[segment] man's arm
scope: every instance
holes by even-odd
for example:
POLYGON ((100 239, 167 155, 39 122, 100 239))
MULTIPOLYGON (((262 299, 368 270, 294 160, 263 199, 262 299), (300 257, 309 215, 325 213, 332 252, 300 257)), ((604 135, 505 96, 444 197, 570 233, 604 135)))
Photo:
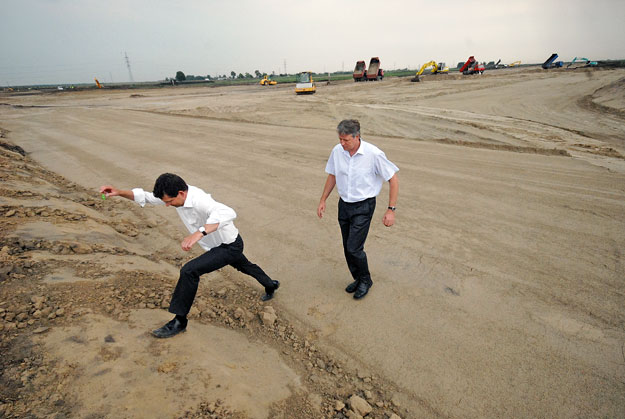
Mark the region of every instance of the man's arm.
MULTIPOLYGON (((207 235, 208 235, 218 230, 220 225, 228 223, 236 218, 236 212, 231 208, 212 199, 209 195, 205 195, 202 199, 195 203, 198 210, 203 212, 206 214, 207 218, 203 226, 207 235)), ((186 251, 190 250, 197 242, 201 240, 204 236, 200 231, 197 231, 184 238, 181 244, 182 249, 186 251)))
POLYGON ((100 193, 105 194, 106 197, 119 196, 130 200, 134 200, 134 193, 130 190, 121 190, 109 185, 105 185, 100 187, 100 193))
POLYGON ((317 211, 318 218, 322 218, 325 211, 326 205, 326 200, 334 188, 336 184, 336 178, 333 174, 329 174, 326 181, 322 194, 317 211))
MULTIPOLYGON (((186 237, 182 240, 181 246, 184 251, 189 251, 193 246, 195 244, 205 236, 199 231, 197 231, 186 237)), ((207 234, 209 234, 217 230, 219 226, 219 222, 214 224, 205 224, 204 227, 207 234)))
MULTIPOLYGON (((395 207, 397 202, 399 186, 398 176, 396 172, 390 180, 389 178, 389 207, 395 207)), ((387 209, 383 218, 383 224, 388 227, 392 226, 395 221, 395 214, 393 210, 387 209)))

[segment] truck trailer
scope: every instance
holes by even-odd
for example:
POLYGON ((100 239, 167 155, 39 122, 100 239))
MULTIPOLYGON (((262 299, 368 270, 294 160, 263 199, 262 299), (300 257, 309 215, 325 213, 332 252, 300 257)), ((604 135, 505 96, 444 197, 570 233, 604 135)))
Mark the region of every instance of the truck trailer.
POLYGON ((353 77, 355 82, 364 81, 366 81, 367 73, 366 65, 365 61, 358 61, 354 69, 353 73, 353 77))
POLYGON ((369 67, 367 71, 366 78, 368 81, 382 80, 384 76, 384 72, 380 67, 380 61, 378 57, 372 57, 370 61, 369 67))

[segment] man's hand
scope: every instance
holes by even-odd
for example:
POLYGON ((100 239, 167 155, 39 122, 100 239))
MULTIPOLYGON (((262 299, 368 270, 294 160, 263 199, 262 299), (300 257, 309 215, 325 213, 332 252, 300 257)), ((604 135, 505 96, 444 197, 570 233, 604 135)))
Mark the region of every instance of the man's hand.
POLYGON ((116 196, 120 196, 120 191, 112 186, 108 185, 105 185, 100 187, 100 193, 102 193, 106 195, 106 197, 116 196))
POLYGON ((334 175, 328 174, 320 200, 317 211, 317 214, 319 218, 323 217, 326 207, 326 200, 332 191, 336 184, 336 179, 334 175))
POLYGON ((184 239, 181 244, 182 249, 185 251, 189 251, 195 243, 196 243, 203 237, 202 233, 198 231, 184 238, 184 239))
POLYGON ((325 201, 321 201, 319 204, 317 211, 317 214, 319 218, 322 218, 324 214, 326 206, 326 205, 325 201))
POLYGON ((395 219, 395 214, 393 210, 387 209, 387 210, 382 220, 384 225, 388 227, 394 225, 395 219))

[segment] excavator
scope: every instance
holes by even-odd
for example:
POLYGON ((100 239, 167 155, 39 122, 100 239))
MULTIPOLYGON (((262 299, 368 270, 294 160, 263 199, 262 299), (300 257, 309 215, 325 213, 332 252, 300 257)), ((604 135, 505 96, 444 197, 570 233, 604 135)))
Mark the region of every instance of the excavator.
POLYGON ((304 72, 300 72, 296 77, 296 83, 295 92, 297 95, 302 94, 314 94, 316 91, 316 86, 312 76, 312 71, 306 71, 304 72))
POLYGON ((417 73, 415 77, 410 80, 413 82, 418 82, 420 81, 419 77, 426 69, 431 67, 431 74, 445 73, 449 73, 449 67, 443 62, 438 63, 438 65, 435 61, 431 61, 424 64, 417 73))
MULTIPOLYGON (((567 69, 577 62, 585 63, 582 67, 596 66, 599 64, 595 61, 591 61, 587 58, 583 57, 575 57, 566 67, 567 69)), ((580 68, 580 66, 576 66, 572 69, 579 68, 580 68)))
POLYGON ((276 85, 277 83, 278 82, 274 80, 269 78, 268 75, 264 75, 263 79, 260 80, 259 84, 263 86, 276 85))

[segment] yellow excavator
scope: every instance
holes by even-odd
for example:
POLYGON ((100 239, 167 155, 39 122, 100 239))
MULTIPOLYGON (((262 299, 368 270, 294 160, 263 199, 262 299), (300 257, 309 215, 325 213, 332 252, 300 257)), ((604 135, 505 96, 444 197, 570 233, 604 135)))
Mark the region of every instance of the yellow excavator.
POLYGON ((263 79, 260 80, 259 84, 265 86, 272 85, 276 85, 277 83, 278 82, 274 80, 269 78, 268 79, 268 75, 264 75, 263 79))
POLYGON ((420 80, 419 76, 423 73, 426 69, 431 67, 431 74, 445 73, 449 73, 449 68, 446 64, 442 62, 437 64, 435 61, 431 61, 424 64, 416 74, 416 76, 410 81, 415 82, 419 82, 420 80))

